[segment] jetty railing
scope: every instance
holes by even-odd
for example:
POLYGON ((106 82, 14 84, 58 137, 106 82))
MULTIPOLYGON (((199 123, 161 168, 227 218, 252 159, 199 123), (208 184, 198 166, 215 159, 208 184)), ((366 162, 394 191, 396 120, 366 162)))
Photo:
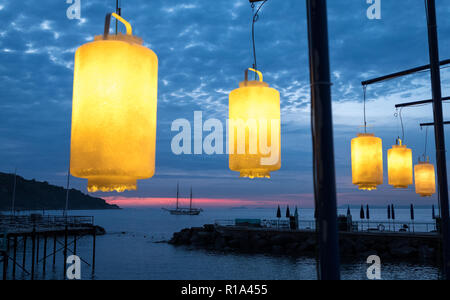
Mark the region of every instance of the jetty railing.
MULTIPOLYGON (((402 221, 389 221, 379 220, 381 221, 373 220, 364 221, 353 221, 348 224, 343 224, 341 231, 364 232, 375 232, 398 233, 409 233, 413 234, 418 233, 436 233, 438 230, 436 222, 424 222, 402 221)), ((290 230, 290 221, 285 219, 275 220, 261 220, 259 228, 264 228, 282 230, 290 230)), ((309 231, 316 231, 316 222, 311 220, 298 220, 298 230, 309 231)), ((229 220, 221 219, 215 221, 215 225, 227 227, 237 226, 235 220, 229 220)))
POLYGON ((0 231, 16 232, 19 231, 28 231, 34 228, 42 230, 53 230, 59 228, 65 228, 66 226, 70 228, 74 228, 91 227, 94 225, 94 217, 88 216, 57 216, 45 215, 47 216, 39 215, 16 216, 6 215, 0 215, 0 231))

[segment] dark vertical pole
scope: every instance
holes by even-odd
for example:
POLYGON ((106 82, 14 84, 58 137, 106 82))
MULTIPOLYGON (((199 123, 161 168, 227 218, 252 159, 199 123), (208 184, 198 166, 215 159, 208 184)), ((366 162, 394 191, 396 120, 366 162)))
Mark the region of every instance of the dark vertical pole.
POLYGON ((17 253, 17 237, 15 234, 14 238, 14 242, 13 255, 13 269, 12 274, 13 280, 15 280, 16 270, 17 253))
POLYGON ((45 277, 46 270, 46 266, 47 250, 47 234, 44 234, 44 247, 43 251, 44 249, 43 264, 43 274, 45 277))
POLYGON ((326 0, 307 0, 308 28, 310 69, 311 91, 311 110, 313 145, 315 203, 318 215, 319 251, 319 280, 340 280, 339 248, 338 243, 336 190, 332 114, 328 35, 327 12, 326 0))
POLYGON ((66 224, 65 228, 64 239, 64 255, 63 272, 64 276, 63 278, 65 281, 66 277, 67 259, 67 254, 68 236, 68 227, 66 224))
POLYGON ((40 264, 39 263, 39 257, 40 241, 40 237, 38 233, 36 235, 36 265, 40 264))
POLYGON ((27 236, 28 235, 24 234, 23 239, 23 258, 22 265, 25 269, 26 265, 26 254, 27 246, 26 248, 27 244, 27 236))
POLYGON ((3 252, 3 280, 7 280, 7 265, 8 257, 6 252, 7 251, 3 252))
POLYGON ((96 254, 96 229, 94 226, 93 231, 93 249, 92 266, 92 272, 94 275, 95 271, 96 254))
POLYGON ((56 249, 57 239, 57 235, 55 231, 54 235, 53 248, 53 267, 55 266, 56 260, 56 249))
POLYGON ((74 255, 77 255, 77 238, 76 234, 74 234, 74 238, 73 243, 74 243, 73 252, 74 255))
POLYGON ((430 62, 431 79, 432 83, 433 109, 435 128, 436 160, 438 180, 439 196, 442 218, 442 228, 441 233, 442 237, 443 273, 445 279, 450 281, 450 238, 449 215, 449 209, 448 186, 447 177, 446 156, 442 104, 441 100, 442 96, 441 91, 440 67, 439 56, 437 28, 435 0, 427 0, 428 37, 429 42, 430 62))
POLYGON ((32 256, 31 261, 32 259, 31 265, 32 263, 31 270, 31 280, 34 280, 34 274, 35 264, 35 260, 36 242, 36 230, 34 226, 32 234, 32 256))

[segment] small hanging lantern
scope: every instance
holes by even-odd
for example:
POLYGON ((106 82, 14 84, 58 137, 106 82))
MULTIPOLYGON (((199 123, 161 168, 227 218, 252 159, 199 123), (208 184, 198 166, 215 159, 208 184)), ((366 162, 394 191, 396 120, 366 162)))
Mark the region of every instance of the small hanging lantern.
POLYGON ((406 147, 406 145, 402 145, 402 140, 398 138, 397 144, 392 146, 392 149, 388 149, 388 181, 390 185, 394 186, 394 188, 406 188, 413 183, 413 171, 412 154, 412 150, 406 147))
POLYGON ((382 140, 370 133, 359 133, 356 138, 352 139, 351 144, 352 172, 352 178, 353 184, 358 185, 360 190, 375 190, 377 186, 383 184, 383 167, 382 144, 382 140))
POLYGON ((254 69, 249 69, 259 75, 259 80, 248 81, 248 70, 245 73, 245 81, 241 82, 238 89, 233 90, 229 96, 229 166, 232 171, 240 172, 240 177, 257 178, 270 178, 270 172, 278 170, 281 166, 280 125, 280 95, 278 91, 270 87, 267 83, 263 82, 263 76, 261 72, 254 69))
POLYGON ((111 15, 107 14, 104 35, 95 36, 94 41, 83 45, 77 49, 75 56, 74 73, 71 148, 71 174, 76 177, 88 178, 88 192, 136 190, 136 180, 154 176, 155 160, 156 126, 158 61, 155 53, 142 45, 142 39, 132 35, 131 25, 117 14, 111 14, 126 26, 127 34, 108 35, 111 15))
POLYGON ((424 197, 429 197, 436 193, 435 172, 434 165, 429 162, 428 156, 427 159, 422 162, 419 158, 418 164, 414 166, 415 182, 416 193, 424 197))

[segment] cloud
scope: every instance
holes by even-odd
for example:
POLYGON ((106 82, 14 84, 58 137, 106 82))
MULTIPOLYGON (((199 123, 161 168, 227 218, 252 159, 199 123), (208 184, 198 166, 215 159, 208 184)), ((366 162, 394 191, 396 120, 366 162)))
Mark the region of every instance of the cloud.
MULTIPOLYGON (((144 39, 144 45, 152 49, 159 57, 157 168, 155 178, 140 181, 138 191, 123 195, 138 198, 171 198, 177 180, 183 180, 186 185, 194 185, 202 198, 257 200, 283 199, 312 201, 312 154, 310 122, 310 91, 307 29, 305 6, 302 1, 267 1, 256 26, 257 63, 269 85, 280 91, 282 116, 282 169, 274 174, 271 180, 248 181, 238 178, 237 174, 228 170, 228 158, 224 156, 174 156, 170 151, 171 121, 180 118, 192 119, 194 110, 202 110, 204 118, 217 118, 224 121, 228 114, 228 93, 239 86, 244 77, 244 70, 253 64, 251 37, 251 6, 244 1, 217 0, 212 6, 209 1, 181 0, 177 2, 136 0, 131 3, 123 2, 123 16, 132 24, 134 33, 144 39)), ((64 176, 54 175, 68 167, 74 53, 77 48, 103 32, 105 14, 114 10, 114 3, 98 0, 82 1, 82 20, 69 20, 66 16, 67 4, 63 1, 43 0, 37 5, 35 0, 7 1, 0 5, 0 16, 4 25, 0 33, 0 170, 12 170, 17 166, 22 175, 64 185, 64 176)), ((337 181, 340 201, 376 201, 398 195, 386 185, 378 193, 362 194, 355 190, 351 183, 350 155, 349 144, 362 124, 363 109, 361 80, 421 65, 428 63, 427 32, 423 4, 403 1, 390 1, 383 4, 383 19, 379 21, 368 20, 365 13, 368 6, 363 2, 329 1, 329 34, 337 181)), ((376 135, 382 137, 386 151, 400 132, 399 119, 394 116, 396 103, 426 99, 431 97, 428 73, 422 73, 371 86, 367 90, 367 119, 376 135)), ((414 156, 423 152, 424 130, 420 130, 418 123, 432 120, 431 106, 402 109, 407 144, 413 148, 414 156)), ((438 7, 440 50, 443 56, 450 51, 450 24, 447 20, 450 4, 443 2, 438 7)), ((442 69, 443 95, 449 95, 450 75, 449 69, 442 69)), ((399 196, 403 202, 418 201, 412 189, 399 196)), ((85 180, 73 178, 73 187, 85 189, 85 180)), ((431 133, 429 153, 434 151, 431 133)), ((448 118, 449 108, 444 104, 444 114, 448 118)))

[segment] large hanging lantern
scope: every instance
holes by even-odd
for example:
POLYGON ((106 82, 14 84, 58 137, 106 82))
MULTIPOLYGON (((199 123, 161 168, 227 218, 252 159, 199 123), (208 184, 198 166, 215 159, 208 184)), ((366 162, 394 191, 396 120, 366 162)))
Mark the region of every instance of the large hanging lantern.
POLYGON ((263 76, 261 72, 253 69, 248 69, 259 74, 259 80, 248 81, 248 70, 246 72, 245 81, 240 82, 239 88, 232 91, 229 96, 229 166, 232 171, 240 172, 240 177, 257 178, 270 178, 270 172, 278 170, 281 166, 280 125, 280 95, 278 91, 270 87, 267 83, 263 82, 263 76))
POLYGON ((155 159, 158 61, 156 54, 142 45, 142 39, 132 35, 132 29, 129 23, 116 14, 111 14, 126 26, 127 34, 108 35, 111 15, 107 15, 104 35, 94 37, 94 41, 83 45, 77 49, 75 56, 74 73, 71 149, 71 175, 88 179, 88 192, 135 190, 137 179, 151 178, 154 174, 155 159))
POLYGON ((436 192, 435 173, 434 165, 430 163, 428 159, 422 162, 419 158, 418 164, 414 166, 415 182, 416 193, 424 197, 430 197, 436 192))
POLYGON ((388 181, 390 185, 394 186, 394 188, 406 188, 413 183, 413 175, 412 150, 406 147, 406 145, 402 145, 402 140, 398 138, 397 144, 392 146, 392 149, 388 149, 388 181))
POLYGON ((356 138, 352 139, 351 144, 352 172, 352 178, 353 184, 358 185, 359 189, 364 190, 375 190, 377 186, 383 184, 383 167, 382 144, 382 140, 370 133, 359 133, 356 138))

